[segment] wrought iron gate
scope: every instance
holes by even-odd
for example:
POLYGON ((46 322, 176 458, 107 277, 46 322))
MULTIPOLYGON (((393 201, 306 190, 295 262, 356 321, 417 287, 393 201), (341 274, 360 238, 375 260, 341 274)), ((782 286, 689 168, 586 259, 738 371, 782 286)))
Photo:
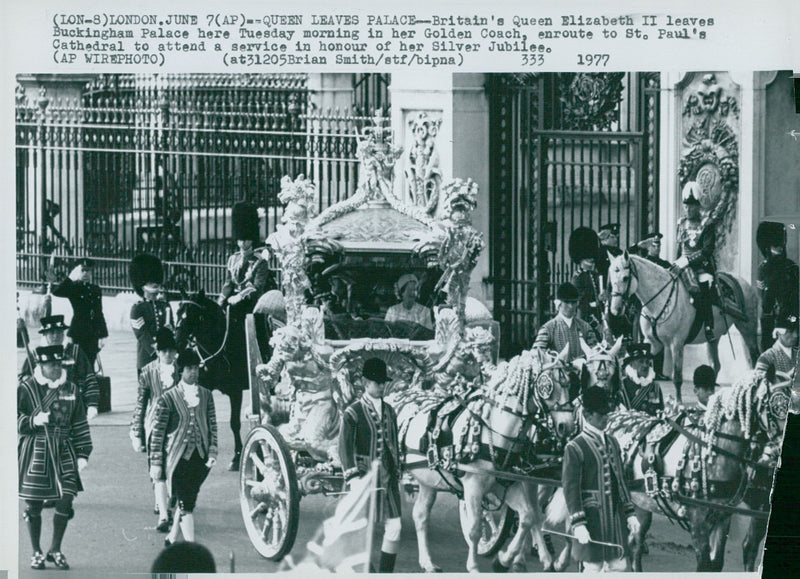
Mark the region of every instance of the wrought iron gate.
POLYGON ((620 247, 630 246, 658 224, 658 181, 659 77, 657 73, 490 74, 487 86, 490 104, 491 278, 494 294, 494 313, 501 326, 501 354, 508 357, 531 345, 538 327, 552 315, 552 296, 556 285, 571 278, 572 268, 567 251, 570 232, 581 224, 596 229, 607 223, 620 223, 620 247))

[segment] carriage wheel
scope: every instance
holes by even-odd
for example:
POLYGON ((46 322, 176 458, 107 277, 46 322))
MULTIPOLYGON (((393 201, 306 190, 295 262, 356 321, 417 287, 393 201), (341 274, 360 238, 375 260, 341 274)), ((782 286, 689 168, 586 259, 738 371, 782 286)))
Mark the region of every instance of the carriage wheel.
MULTIPOLYGON (((503 504, 498 509, 490 510, 483 509, 482 516, 481 536, 478 543, 478 555, 486 557, 490 557, 496 554, 502 547, 508 538, 515 518, 514 513, 507 505, 503 504)), ((469 541, 466 514, 466 504, 463 500, 459 502, 460 523, 465 540, 469 541)))
POLYGON ((296 537, 299 519, 299 495, 295 468, 288 447, 274 426, 256 426, 248 436, 243 447, 240 475, 240 502, 244 524, 251 542, 259 554, 273 561, 278 561, 291 551, 296 537))

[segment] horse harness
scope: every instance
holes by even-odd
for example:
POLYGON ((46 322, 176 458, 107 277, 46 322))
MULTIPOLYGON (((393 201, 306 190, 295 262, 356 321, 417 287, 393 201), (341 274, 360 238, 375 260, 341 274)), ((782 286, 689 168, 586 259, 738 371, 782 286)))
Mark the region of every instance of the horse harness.
MULTIPOLYGON (((201 362, 200 367, 206 367, 206 363, 218 357, 230 368, 232 364, 224 352, 229 334, 230 324, 230 314, 229 309, 225 309, 225 316, 226 320, 225 329, 225 333, 221 342, 219 348, 216 352, 212 353, 198 342, 195 335, 191 333, 189 342, 192 348, 199 357, 201 362)), ((204 306, 192 300, 184 300, 188 303, 193 305, 202 311, 204 306)), ((178 325, 181 323, 179 319, 178 325)))

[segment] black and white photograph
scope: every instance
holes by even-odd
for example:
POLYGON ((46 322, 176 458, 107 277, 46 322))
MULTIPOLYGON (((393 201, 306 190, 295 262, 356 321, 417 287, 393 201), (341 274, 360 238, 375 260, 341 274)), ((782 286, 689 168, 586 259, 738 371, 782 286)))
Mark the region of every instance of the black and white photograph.
MULTIPOLYGON (((395 16, 369 16, 406 55, 425 49, 416 66, 354 67, 244 67, 244 55, 231 67, 87 66, 5 71, 13 94, 16 345, 16 509, 5 517, 19 547, 2 561, 19 578, 66 570, 80 577, 113 577, 136 573, 617 573, 748 573, 754 577, 786 576, 799 542, 793 536, 800 386, 797 382, 800 300, 800 82, 791 68, 695 67, 646 63, 621 71, 586 51, 597 66, 459 69, 451 51, 518 50, 512 27, 492 19, 443 20, 439 27, 395 16)), ((307 44, 316 55, 354 53, 352 65, 364 65, 355 21, 319 14, 307 44)), ((280 38, 295 23, 281 11, 245 50, 270 52, 283 40, 303 52, 303 38, 280 38)), ((535 23, 549 35, 649 21, 638 13, 609 22, 535 23)), ((112 32, 114 25, 59 12, 41 29, 112 32)), ((235 11, 212 22, 200 37, 212 51, 212 30, 250 30, 251 22, 235 11)), ((686 24, 660 13, 652 19, 700 40, 715 22, 686 24)), ((57 35, 51 57, 103 52, 57 35)), ((160 37, 171 28, 141 13, 125 23, 160 37)), ((545 45, 529 44, 526 56, 545 59, 545 45)))

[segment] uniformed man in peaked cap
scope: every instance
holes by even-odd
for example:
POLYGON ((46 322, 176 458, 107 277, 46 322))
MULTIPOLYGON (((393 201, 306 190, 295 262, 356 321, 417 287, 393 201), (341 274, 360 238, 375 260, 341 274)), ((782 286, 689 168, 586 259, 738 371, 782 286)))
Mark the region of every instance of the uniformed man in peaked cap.
MULTIPOLYGON (((239 250, 230 256, 226 265, 226 280, 221 290, 218 300, 220 306, 229 308, 229 335, 226 349, 232 365, 236 368, 246 368, 246 350, 245 319, 247 314, 252 313, 259 298, 269 289, 275 289, 276 285, 265 259, 254 251, 260 240, 259 218, 257 208, 252 203, 244 201, 235 204, 232 210, 232 221, 233 235, 239 250)), ((229 470, 238 471, 242 444, 239 432, 240 420, 237 414, 231 413, 231 426, 234 432, 235 455, 229 466, 229 470)), ((248 388, 248 383, 243 380, 237 385, 229 386, 237 391, 221 390, 232 397, 232 409, 242 405, 233 403, 233 397, 240 396, 242 391, 248 388)))
POLYGON ((131 284, 134 290, 142 299, 132 306, 130 314, 131 324, 137 339, 137 375, 141 373, 142 368, 156 359, 156 337, 160 328, 166 327, 174 331, 174 320, 173 313, 169 304, 163 297, 163 264, 158 257, 148 254, 139 254, 131 260, 129 271, 131 284))
POLYGON ((764 258, 759 266, 757 283, 762 299, 761 338, 761 350, 764 351, 771 347, 773 339, 773 331, 776 321, 792 315, 798 316, 798 296, 800 281, 798 266, 786 256, 786 229, 783 223, 765 221, 759 224, 756 237, 757 244, 764 258))
POLYGON ((602 290, 596 268, 596 262, 601 248, 597 234, 591 229, 587 227, 579 227, 572 232, 569 241, 569 255, 578 267, 572 277, 572 283, 579 291, 578 312, 581 319, 587 322, 598 333, 602 332, 603 306, 600 300, 602 290))
POLYGON ((703 218, 700 198, 702 191, 700 185, 695 182, 688 182, 681 193, 686 214, 678 223, 677 232, 678 256, 673 266, 681 272, 681 276, 688 291, 692 294, 697 312, 705 326, 706 338, 709 343, 714 341, 713 292, 715 273, 714 253, 716 238, 714 224, 707 216, 703 218))

